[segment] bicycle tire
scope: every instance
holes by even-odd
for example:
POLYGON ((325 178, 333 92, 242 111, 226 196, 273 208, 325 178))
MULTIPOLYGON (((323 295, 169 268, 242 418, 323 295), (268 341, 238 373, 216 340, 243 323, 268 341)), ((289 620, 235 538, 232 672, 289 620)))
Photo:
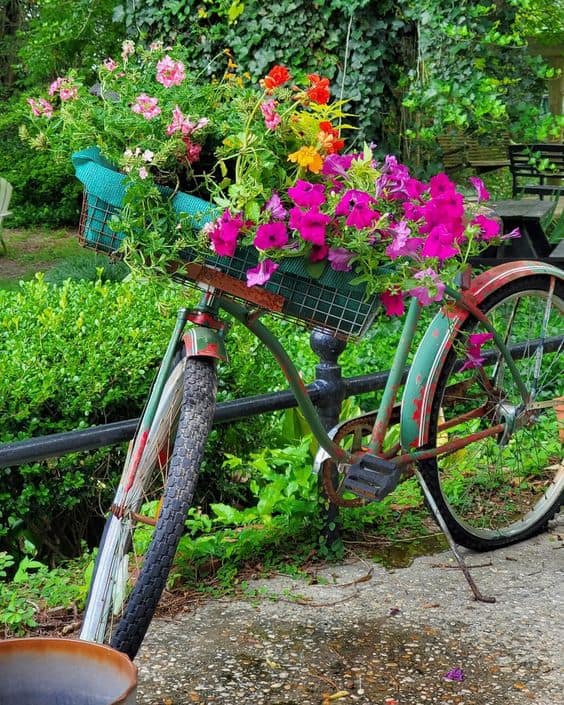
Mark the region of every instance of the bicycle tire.
POLYGON ((491 428, 499 421, 512 424, 512 431, 478 441, 455 453, 420 462, 420 467, 439 510, 455 540, 465 547, 479 551, 496 549, 528 538, 542 531, 559 510, 564 497, 564 467, 562 463, 562 417, 558 415, 556 400, 564 397, 564 352, 563 343, 564 283, 558 280, 550 297, 550 275, 535 275, 506 284, 487 298, 479 307, 496 326, 502 322, 505 341, 514 351, 511 356, 530 388, 536 387, 532 404, 519 406, 520 396, 508 369, 493 342, 484 343, 483 353, 497 351, 494 364, 459 371, 471 334, 486 331, 474 316, 469 316, 456 338, 438 377, 437 387, 431 405, 429 447, 467 435, 469 431, 491 428), (456 425, 456 419, 473 408, 480 416, 456 425), (539 342, 544 331, 543 353, 539 342), (489 384, 487 369, 493 374, 489 384))
MULTIPOLYGON (((95 573, 101 586, 89 614, 89 605, 93 602, 94 578, 85 613, 85 625, 93 621, 97 632, 92 638, 92 625, 82 631, 81 637, 99 641, 110 641, 112 647, 134 658, 142 642, 165 586, 182 532, 187 512, 192 500, 207 438, 212 424, 215 407, 216 385, 215 362, 210 358, 184 358, 174 366, 161 397, 139 468, 160 472, 157 460, 162 448, 172 448, 166 459, 167 472, 158 519, 137 579, 127 599, 115 595, 115 587, 122 579, 134 525, 131 517, 141 503, 139 488, 127 490, 133 495, 131 502, 125 501, 129 513, 119 517, 110 514, 99 551, 95 573), (117 625, 113 624, 110 612, 115 601, 120 609, 117 625)), ((128 474, 124 472, 116 496, 116 502, 124 502, 124 485, 128 474)), ((151 473, 144 473, 143 484, 151 483, 151 473)))

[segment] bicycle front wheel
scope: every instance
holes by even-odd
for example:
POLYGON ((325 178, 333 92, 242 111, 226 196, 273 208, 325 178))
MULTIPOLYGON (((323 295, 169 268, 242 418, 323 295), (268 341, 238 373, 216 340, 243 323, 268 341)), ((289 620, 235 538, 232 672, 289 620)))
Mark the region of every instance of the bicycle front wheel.
POLYGON ((440 511, 456 542, 475 550, 490 550, 525 539, 544 529, 561 505, 564 493, 563 441, 564 364, 563 343, 564 284, 547 275, 538 275, 515 281, 502 287, 485 300, 480 307, 503 338, 528 392, 529 399, 525 404, 509 367, 483 325, 474 317, 469 317, 457 337, 440 373, 431 411, 429 446, 439 446, 499 427, 500 431, 475 441, 455 452, 422 462, 421 469, 440 511))
MULTIPOLYGON (((95 567, 80 637, 89 641, 107 642, 133 659, 141 644, 166 584, 196 485, 205 445, 213 419, 216 395, 215 362, 209 358, 183 358, 174 366, 163 391, 134 478, 130 478, 127 463, 115 497, 113 509, 106 524, 95 567), (155 526, 147 549, 142 557, 136 556, 134 532, 152 533, 147 524, 155 526)), ((136 437, 129 457, 134 457, 142 438, 136 437)))

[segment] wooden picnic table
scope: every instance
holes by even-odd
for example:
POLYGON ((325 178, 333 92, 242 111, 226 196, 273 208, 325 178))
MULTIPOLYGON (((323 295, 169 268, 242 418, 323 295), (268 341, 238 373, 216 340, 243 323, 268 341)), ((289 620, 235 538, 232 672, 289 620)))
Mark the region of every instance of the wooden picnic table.
POLYGON ((488 204, 501 219, 503 223, 503 232, 507 234, 516 228, 520 229, 521 237, 509 240, 503 246, 490 248, 473 260, 475 264, 490 266, 504 262, 519 259, 545 260, 564 268, 564 253, 562 245, 564 241, 555 247, 548 240, 546 233, 546 228, 555 210, 556 202, 544 200, 526 198, 515 200, 510 199, 494 202, 488 204))

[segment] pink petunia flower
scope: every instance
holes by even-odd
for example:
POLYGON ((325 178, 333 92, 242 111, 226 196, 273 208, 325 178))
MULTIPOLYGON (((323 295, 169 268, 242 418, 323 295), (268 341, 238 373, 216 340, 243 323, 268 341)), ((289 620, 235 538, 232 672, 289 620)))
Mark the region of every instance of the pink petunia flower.
POLYGON ((274 272, 278 269, 279 265, 271 260, 267 259, 258 264, 256 267, 248 269, 246 273, 247 283, 248 287, 265 284, 270 278, 274 272))
POLYGON ((157 69, 156 80, 163 85, 168 88, 182 83, 186 77, 184 64, 179 61, 174 61, 169 55, 165 55, 157 64, 157 69))
POLYGON ((500 225, 498 221, 481 214, 479 214, 472 219, 470 225, 478 225, 480 229, 479 236, 481 239, 486 241, 497 237, 500 233, 500 225))
POLYGON ((277 222, 269 223, 260 225, 257 229, 255 237, 252 244, 258 249, 264 250, 283 247, 287 243, 289 238, 286 226, 283 222, 277 222))
POLYGON ((481 350, 482 345, 493 338, 493 333, 477 333, 469 335, 467 343, 466 359, 460 371, 481 367, 485 359, 481 350))
POLYGON ((325 193, 325 186, 322 184, 314 184, 304 180, 298 180, 294 186, 289 188, 287 192, 289 196, 296 205, 305 208, 316 208, 326 202, 325 193))
POLYGON ((162 111, 158 105, 158 99, 155 97, 151 97, 144 93, 142 93, 136 98, 136 102, 132 105, 131 109, 134 113, 141 114, 146 120, 151 120, 158 116, 162 111))
POLYGON ((290 218, 289 223, 290 227, 298 231, 302 239, 313 243, 320 246, 325 245, 325 239, 326 227, 331 221, 331 217, 313 209, 309 211, 302 211, 296 207, 290 210, 290 218))
POLYGON ((402 292, 393 292, 388 290, 380 294, 380 299, 385 311, 388 316, 399 316, 403 315, 405 309, 404 304, 403 296, 402 292))
POLYGON ((143 180, 147 178, 149 174, 148 170, 144 166, 140 168, 138 173, 140 178, 143 180))
POLYGON ((227 256, 232 257, 235 253, 237 245, 237 241, 243 226, 243 220, 240 214, 233 216, 227 209, 218 220, 214 224, 208 233, 211 243, 213 251, 220 256, 227 256))
POLYGON ((414 256, 416 252, 420 249, 423 239, 415 237, 410 238, 411 230, 408 226, 406 220, 402 220, 398 223, 392 224, 389 229, 393 235, 393 242, 387 246, 386 251, 387 255, 392 259, 396 259, 401 256, 414 256))
POLYGON ((422 257, 438 258, 441 262, 458 254, 458 249, 454 246, 455 236, 445 225, 436 225, 426 237, 421 253, 422 257))
POLYGON ((32 113, 37 117, 44 117, 48 119, 52 117, 54 110, 53 105, 48 101, 42 98, 37 101, 31 98, 26 100, 30 106, 32 113))
POLYGON ((107 58, 102 62, 102 66, 107 70, 112 73, 118 66, 117 62, 113 59, 111 58, 107 58))
POLYGON ((266 126, 268 130, 275 130, 277 126, 281 123, 281 119, 279 115, 276 111, 276 101, 272 98, 263 102, 260 106, 261 112, 264 118, 266 126))
POLYGON ((354 159, 358 159, 358 155, 349 154, 343 155, 334 153, 327 156, 324 161, 322 169, 322 174, 328 176, 346 176, 347 171, 349 170, 354 159))
POLYGON ((346 225, 360 230, 370 226, 376 220, 380 218, 380 214, 370 208, 371 203, 375 201, 367 192, 354 189, 349 189, 343 196, 335 208, 335 214, 339 216, 347 215, 346 225))
POLYGON ((484 182, 478 177, 469 177, 470 182, 477 192, 478 202, 484 201, 488 201, 490 198, 490 194, 486 188, 484 182))
POLYGON ((456 193, 456 184, 449 178, 447 174, 443 172, 440 172, 429 179, 431 197, 436 197, 445 194, 456 193))
POLYGON ((53 96, 58 93, 63 83, 64 79, 60 77, 59 76, 56 80, 51 83, 48 90, 48 95, 53 96))
POLYGON ((440 279, 438 274, 432 268, 419 271, 414 276, 415 280, 422 281, 422 285, 411 288, 408 293, 412 296, 418 299, 419 303, 423 306, 427 306, 434 302, 441 301, 444 295, 445 285, 440 279))
POLYGON ((183 114, 179 106, 177 104, 172 112, 173 118, 171 122, 166 129, 166 134, 170 136, 179 130, 184 135, 190 135, 197 130, 201 129, 209 124, 208 118, 202 117, 197 122, 193 122, 189 117, 183 114))
POLYGON ((273 193, 271 197, 265 205, 264 210, 269 213, 275 219, 280 220, 284 219, 287 215, 287 211, 284 207, 281 200, 279 195, 277 193, 273 193))
POLYGON ((330 248, 328 252, 328 258, 331 268, 336 271, 351 271, 352 269, 350 262, 354 255, 355 254, 344 248, 330 248))
POLYGON ((63 85, 60 89, 59 94, 61 101, 75 100, 78 96, 78 88, 74 85, 63 85))
POLYGON ((327 258, 329 251, 329 247, 325 244, 321 245, 317 245, 313 244, 309 256, 309 262, 317 262, 325 260, 327 258))

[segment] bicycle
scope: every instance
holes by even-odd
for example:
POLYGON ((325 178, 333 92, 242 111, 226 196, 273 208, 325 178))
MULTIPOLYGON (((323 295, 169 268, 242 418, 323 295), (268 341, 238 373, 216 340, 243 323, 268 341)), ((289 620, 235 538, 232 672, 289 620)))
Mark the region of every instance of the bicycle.
MULTIPOLYGON (((560 508, 564 494, 564 467, 562 463, 564 381, 562 314, 564 310, 564 272, 545 263, 524 261, 500 265, 445 290, 446 300, 427 329, 413 357, 400 401, 398 392, 422 308, 416 298, 411 300, 393 364, 377 411, 343 422, 327 433, 295 367, 276 337, 259 318, 270 312, 309 326, 319 327, 345 339, 362 336, 374 319, 378 306, 377 296, 367 301, 361 287, 350 286, 351 274, 333 272, 315 281, 292 268, 276 272, 265 287, 248 288, 241 280, 249 264, 247 252, 239 250, 234 258, 209 257, 205 262, 179 261, 171 275, 204 289, 197 308, 180 311, 128 456, 100 544, 80 638, 107 642, 134 658, 152 618, 168 576, 192 499, 214 413, 218 360, 226 361, 224 314, 244 324, 275 356, 321 449, 315 463, 328 499, 339 507, 381 500, 406 478, 416 474, 427 501, 462 565, 455 543, 480 551, 502 547, 529 537, 544 529, 560 508), (133 587, 129 580, 128 554, 137 524, 153 524, 154 534, 133 587), (156 518, 142 514, 147 496, 162 496, 156 518), (400 424, 400 441, 391 445, 384 440, 391 423, 400 424), (470 365, 467 355, 472 345, 475 359, 470 365)), ((117 206, 87 190, 81 223, 82 244, 109 252, 116 250, 120 239, 106 224, 117 206)), ((471 582, 476 598, 484 599, 471 582)))

